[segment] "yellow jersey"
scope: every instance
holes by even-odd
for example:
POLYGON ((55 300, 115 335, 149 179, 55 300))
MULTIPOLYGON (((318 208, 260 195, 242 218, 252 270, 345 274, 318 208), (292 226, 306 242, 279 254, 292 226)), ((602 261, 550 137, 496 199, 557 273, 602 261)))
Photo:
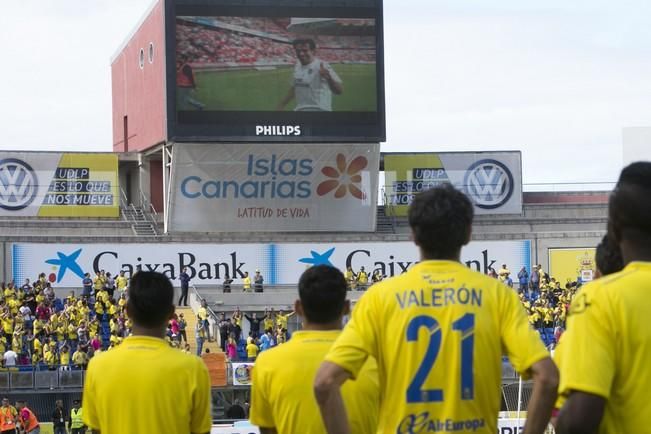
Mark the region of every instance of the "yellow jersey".
POLYGON ((560 362, 560 394, 567 395, 572 391, 580 391, 600 396, 608 400, 598 432, 611 434, 626 433, 647 433, 651 424, 651 401, 648 394, 651 389, 651 328, 648 323, 651 315, 651 262, 632 262, 620 272, 599 279, 583 287, 576 295, 571 305, 567 321, 567 331, 562 335, 563 356, 560 362))
POLYGON ((286 315, 278 314, 276 316, 276 321, 277 327, 284 329, 287 329, 288 321, 289 317, 293 314, 291 313, 289 314, 284 314, 286 315))
POLYGON ((14 322, 12 318, 5 318, 3 319, 2 320, 2 324, 3 330, 5 334, 12 334, 14 329, 14 322))
POLYGON ((204 320, 208 319, 208 315, 207 310, 205 307, 200 307, 197 311, 197 317, 198 315, 199 319, 204 320))
POLYGON ((396 433, 458 431, 493 434, 497 431, 497 419, 500 403, 502 351, 506 353, 517 370, 524 374, 535 363, 549 356, 538 334, 529 325, 525 311, 515 292, 497 280, 471 270, 457 261, 428 261, 418 263, 404 274, 375 284, 359 300, 346 327, 325 359, 347 369, 355 379, 368 355, 377 359, 382 395, 378 433, 396 433))
POLYGON ((253 342, 249 342, 246 347, 247 355, 248 358, 255 358, 258 354, 259 350, 258 346, 254 343, 253 342))
POLYGON ((187 434, 192 433, 208 433, 212 429, 210 383, 207 367, 199 357, 186 355, 168 345, 163 339, 141 336, 133 336, 125 339, 122 345, 93 357, 89 363, 83 395, 83 420, 86 425, 105 434, 140 432, 187 434), (115 396, 121 396, 117 402, 115 396))
MULTIPOLYGON (((278 433, 302 433, 319 434, 326 433, 313 390, 313 382, 317 371, 324 357, 339 335, 339 330, 332 331, 298 331, 293 334, 292 339, 285 344, 265 351, 260 354, 253 369, 252 382, 250 419, 253 424, 267 428, 275 427, 278 433)), ((370 358, 355 381, 347 381, 342 389, 352 434, 376 433, 379 407, 379 388, 377 366, 374 360, 370 358)))
POLYGON ((98 291, 104 288, 105 280, 105 278, 101 276, 95 276, 97 277, 93 278, 93 288, 97 291, 98 291))
POLYGON ((273 330, 274 324, 274 320, 269 314, 265 316, 263 322, 264 331, 271 329, 273 330))
POLYGON ((70 353, 68 352, 63 352, 63 350, 60 354, 60 364, 63 365, 69 365, 70 361, 70 353))
POLYGON ((117 289, 122 291, 126 290, 127 286, 128 280, 126 276, 118 276, 115 280, 117 289))

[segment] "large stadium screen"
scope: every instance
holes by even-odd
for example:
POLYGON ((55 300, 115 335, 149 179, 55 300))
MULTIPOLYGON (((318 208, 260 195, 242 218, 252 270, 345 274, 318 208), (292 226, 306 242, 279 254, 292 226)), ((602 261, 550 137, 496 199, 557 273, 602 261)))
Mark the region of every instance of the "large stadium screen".
POLYGON ((381 8, 377 7, 289 7, 282 7, 190 6, 176 3, 172 30, 174 41, 172 53, 174 65, 168 57, 168 89, 169 135, 176 140, 275 141, 384 141, 384 104, 381 39, 381 8))

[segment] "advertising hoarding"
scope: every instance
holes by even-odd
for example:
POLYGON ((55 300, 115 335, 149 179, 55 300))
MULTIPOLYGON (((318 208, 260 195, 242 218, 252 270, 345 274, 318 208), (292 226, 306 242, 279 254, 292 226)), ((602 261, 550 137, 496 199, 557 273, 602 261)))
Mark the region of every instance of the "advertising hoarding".
POLYGON ((281 2, 260 0, 249 2, 245 6, 224 0, 209 1, 179 0, 166 3, 166 24, 168 85, 168 137, 176 142, 206 140, 214 141, 303 142, 377 142, 385 140, 382 2, 373 0, 332 1, 310 2, 302 0, 290 0, 281 2))
POLYGON ((250 363, 232 363, 232 370, 233 374, 232 383, 235 386, 252 386, 252 371, 254 368, 254 363, 250 363))
POLYGON ((415 194, 443 183, 450 183, 466 193, 475 204, 475 214, 522 214, 522 184, 521 153, 517 151, 504 152, 425 153, 393 153, 384 155, 385 186, 387 198, 387 205, 395 215, 406 216, 408 208, 415 194))
POLYGON ((567 281, 576 281, 580 278, 583 282, 592 280, 596 269, 596 263, 595 259, 596 249, 593 247, 587 248, 552 248, 548 250, 549 268, 549 274, 560 282, 563 287, 567 281))
POLYGON ((263 146, 252 144, 189 144, 174 147, 168 225, 170 231, 178 232, 361 231, 375 231, 379 153, 379 144, 322 145, 312 144, 270 144, 263 146))
MULTIPOLYGON (((123 270, 128 277, 139 269, 163 272, 179 287, 178 275, 183 267, 187 267, 194 285, 220 285, 226 277, 232 277, 238 285, 246 272, 253 273, 256 269, 260 270, 267 284, 295 285, 302 272, 309 266, 323 264, 332 265, 344 271, 350 265, 356 272, 363 266, 368 273, 376 270, 388 277, 401 274, 419 261, 418 249, 411 241, 399 242, 237 244, 197 244, 175 243, 139 244, 67 244, 15 243, 11 245, 11 272, 15 282, 21 282, 26 278, 34 279, 39 273, 44 272, 55 287, 80 287, 83 274, 87 272, 92 274, 101 269, 114 273, 123 270)), ((531 242, 527 240, 514 241, 475 241, 464 247, 461 256, 462 262, 472 269, 484 273, 490 268, 498 269, 504 262, 513 271, 524 267, 531 269, 531 242)))
POLYGON ((0 216, 11 217, 119 217, 118 157, 114 154, 86 153, 19 152, 0 152, 0 216))

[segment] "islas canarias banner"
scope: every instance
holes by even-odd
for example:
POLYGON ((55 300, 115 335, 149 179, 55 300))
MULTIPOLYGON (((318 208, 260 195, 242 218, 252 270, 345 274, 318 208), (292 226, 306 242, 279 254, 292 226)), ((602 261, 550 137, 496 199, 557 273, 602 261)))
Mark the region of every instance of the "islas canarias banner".
POLYGON ((119 217, 118 155, 108 153, 65 153, 43 152, 0 152, 0 216, 9 217, 119 217))

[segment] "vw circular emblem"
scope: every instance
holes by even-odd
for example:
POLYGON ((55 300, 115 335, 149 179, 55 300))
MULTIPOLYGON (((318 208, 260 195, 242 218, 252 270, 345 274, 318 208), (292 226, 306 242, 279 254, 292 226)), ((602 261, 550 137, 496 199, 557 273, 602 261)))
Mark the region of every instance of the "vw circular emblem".
POLYGON ((38 188, 38 182, 36 174, 30 165, 21 160, 12 158, 0 160, 0 208, 11 211, 19 210, 29 206, 36 196, 38 188))
POLYGON ((501 162, 491 159, 485 159, 476 162, 470 166, 466 173, 464 184, 468 195, 479 209, 494 209, 503 205, 511 198, 514 188, 514 182, 512 174, 508 168, 501 162))

